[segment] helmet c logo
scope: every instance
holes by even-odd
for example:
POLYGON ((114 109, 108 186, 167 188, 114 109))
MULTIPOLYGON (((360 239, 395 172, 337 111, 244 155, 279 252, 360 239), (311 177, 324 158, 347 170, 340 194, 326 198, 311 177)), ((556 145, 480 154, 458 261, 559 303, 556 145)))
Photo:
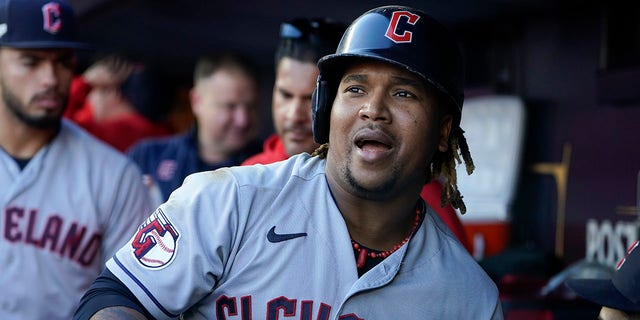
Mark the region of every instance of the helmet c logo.
POLYGON ((414 25, 419 20, 420 16, 412 13, 408 11, 395 11, 392 15, 389 25, 385 34, 385 36, 396 43, 410 43, 412 40, 412 32, 405 30, 398 30, 398 25, 401 17, 406 17, 409 24, 414 25))
POLYGON ((60 4, 53 2, 49 2, 42 7, 43 17, 43 29, 48 32, 52 34, 56 34, 60 30, 62 26, 62 22, 60 18, 60 4))

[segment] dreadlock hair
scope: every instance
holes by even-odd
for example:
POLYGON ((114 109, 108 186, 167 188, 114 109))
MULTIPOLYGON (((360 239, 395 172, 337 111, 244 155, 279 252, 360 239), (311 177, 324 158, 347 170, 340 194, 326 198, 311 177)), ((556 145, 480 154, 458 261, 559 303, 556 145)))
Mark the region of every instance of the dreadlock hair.
MULTIPOLYGON (((460 210, 461 214, 466 213, 466 207, 457 185, 457 177, 456 166, 464 161, 467 174, 471 174, 475 168, 463 130, 459 127, 459 116, 454 115, 454 123, 448 138, 448 142, 449 148, 444 152, 438 151, 433 157, 425 183, 430 182, 432 178, 443 177, 443 190, 441 196, 441 207, 451 204, 455 208, 460 210)), ((329 147, 329 143, 324 143, 317 148, 312 154, 312 156, 317 156, 322 159, 326 158, 329 147)), ((436 92, 436 100, 439 105, 442 105, 443 100, 441 95, 436 92)), ((445 103, 447 110, 458 108, 450 103, 445 103)))
POLYGON ((325 159, 327 155, 329 147, 329 143, 323 143, 325 144, 321 144, 311 155, 312 156, 317 156, 321 159, 325 159))
POLYGON ((463 130, 456 124, 452 129, 448 140, 449 148, 444 152, 440 152, 436 153, 430 166, 430 176, 427 180, 434 177, 443 177, 443 190, 441 196, 441 207, 445 207, 447 204, 451 204, 454 208, 459 209, 462 214, 466 213, 466 207, 464 203, 463 198, 457 186, 457 175, 456 166, 464 161, 467 174, 471 174, 475 168, 463 130))

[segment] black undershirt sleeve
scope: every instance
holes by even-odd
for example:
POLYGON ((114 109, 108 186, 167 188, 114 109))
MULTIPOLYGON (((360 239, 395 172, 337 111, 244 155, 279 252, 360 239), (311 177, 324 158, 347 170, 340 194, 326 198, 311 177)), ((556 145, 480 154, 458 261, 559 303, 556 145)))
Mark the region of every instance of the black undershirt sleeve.
POLYGON ((101 275, 96 279, 81 299, 78 307, 73 317, 74 320, 85 320, 89 318, 101 309, 108 307, 119 306, 125 306, 137 310, 149 319, 154 319, 129 289, 114 275, 106 268, 101 275))

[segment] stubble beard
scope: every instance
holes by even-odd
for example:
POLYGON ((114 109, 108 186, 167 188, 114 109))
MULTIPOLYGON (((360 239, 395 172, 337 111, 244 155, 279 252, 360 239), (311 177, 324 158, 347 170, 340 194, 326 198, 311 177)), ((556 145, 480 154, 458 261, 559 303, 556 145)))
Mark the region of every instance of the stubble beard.
MULTIPOLYGON (((26 107, 16 96, 12 94, 9 88, 5 85, 4 81, 0 81, 0 85, 2 92, 2 98, 3 102, 10 112, 20 121, 30 127, 47 130, 53 129, 57 129, 60 125, 63 109, 59 113, 51 114, 47 114, 43 116, 30 116, 24 111, 26 107)), ((65 97, 63 106, 67 104, 68 97, 65 97)))
POLYGON ((398 182, 398 178, 400 175, 400 170, 395 164, 391 168, 392 171, 389 178, 380 185, 372 188, 363 186, 355 177, 351 169, 352 165, 352 161, 348 158, 342 171, 345 179, 358 196, 370 200, 383 200, 391 196, 396 193, 394 190, 398 182))

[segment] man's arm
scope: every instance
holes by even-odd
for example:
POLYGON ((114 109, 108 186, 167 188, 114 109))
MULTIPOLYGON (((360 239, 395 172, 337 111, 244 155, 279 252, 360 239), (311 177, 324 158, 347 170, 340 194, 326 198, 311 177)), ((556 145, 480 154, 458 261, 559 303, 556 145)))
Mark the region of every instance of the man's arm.
POLYGON ((147 318, 136 310, 126 307, 119 306, 115 307, 110 307, 100 310, 89 319, 92 320, 116 320, 114 319, 123 320, 147 320, 147 318))
POLYGON ((73 317, 74 320, 85 320, 90 319, 94 320, 101 319, 154 319, 129 289, 114 275, 110 272, 108 268, 105 268, 101 275, 96 279, 81 299, 78 308, 73 317))

